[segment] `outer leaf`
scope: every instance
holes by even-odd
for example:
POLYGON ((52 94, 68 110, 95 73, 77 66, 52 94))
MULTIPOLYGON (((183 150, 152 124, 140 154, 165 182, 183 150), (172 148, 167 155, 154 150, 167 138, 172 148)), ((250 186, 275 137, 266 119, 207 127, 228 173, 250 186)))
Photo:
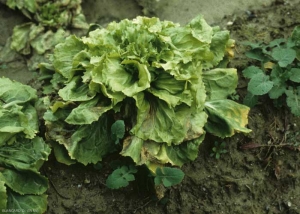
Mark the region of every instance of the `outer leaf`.
POLYGON ((43 138, 36 137, 32 140, 21 138, 17 138, 15 144, 11 145, 0 146, 0 165, 4 165, 10 167, 12 167, 18 170, 28 170, 34 172, 38 172, 42 162, 48 159, 48 155, 50 154, 50 149, 48 145, 44 143, 43 138))
POLYGON ((169 146, 165 144, 159 144, 155 142, 151 141, 144 141, 136 137, 129 137, 124 140, 123 145, 123 149, 120 155, 131 157, 137 165, 141 165, 146 164, 154 173, 157 167, 150 168, 153 164, 155 165, 159 164, 163 165, 164 164, 169 163, 173 165, 182 166, 183 164, 196 159, 198 152, 199 146, 202 142, 205 135, 202 135, 201 137, 194 140, 186 141, 179 145, 175 146, 176 145, 169 146))
POLYGON ((102 160, 103 156, 114 151, 114 143, 111 138, 110 128, 112 123, 107 115, 102 115, 98 121, 93 123, 90 125, 85 125, 81 126, 73 133, 71 137, 66 138, 65 136, 61 136, 58 139, 59 143, 64 145, 68 151, 70 157, 86 165, 89 163, 96 163, 102 160))
POLYGON ((235 88, 237 87, 238 78, 236 69, 226 69, 218 68, 212 70, 203 72, 203 79, 205 86, 205 88, 208 94, 208 100, 226 99, 229 95, 235 92, 235 88))
POLYGON ((29 86, 11 80, 7 78, 3 78, 0 78, 0 96, 1 100, 5 102, 6 104, 10 103, 19 104, 29 102, 36 99, 37 97, 36 92, 37 91, 29 86))
POLYGON ((8 201, 6 209, 16 210, 16 212, 11 212, 15 214, 20 213, 18 210, 30 211, 34 211, 41 214, 47 211, 47 196, 45 195, 25 195, 23 196, 8 190, 8 201))
POLYGON ((1 175, 0 178, 0 210, 6 209, 7 201, 7 195, 6 191, 5 182, 1 179, 1 175))
POLYGON ((5 183, 8 186, 14 191, 22 195, 27 194, 32 194, 39 195, 45 193, 48 188, 48 182, 47 178, 39 174, 33 172, 27 171, 29 172, 23 172, 7 169, 5 169, 2 173, 5 183))
POLYGON ((248 84, 248 91, 250 92, 254 95, 263 95, 268 93, 272 88, 274 83, 273 82, 269 80, 269 76, 261 73, 259 73, 253 76, 252 77, 248 84))
POLYGON ((68 152, 64 146, 59 144, 60 143, 55 142, 51 142, 51 146, 52 145, 55 157, 58 162, 68 165, 75 164, 76 162, 75 160, 71 159, 69 155, 68 156, 68 152))
POLYGON ((156 175, 154 181, 156 186, 162 183, 165 187, 169 187, 180 183, 183 179, 184 178, 184 174, 180 169, 167 167, 161 167, 163 168, 158 167, 156 170, 156 175))
POLYGON ((230 100, 216 100, 214 101, 209 101, 205 103, 205 109, 208 115, 208 121, 206 125, 205 124, 205 129, 209 132, 215 135, 223 138, 232 136, 236 132, 241 132, 248 133, 252 131, 244 127, 247 125, 248 121, 247 117, 250 109, 247 107, 230 100))
POLYGON ((135 180, 135 178, 133 174, 137 172, 137 169, 133 166, 122 166, 115 170, 114 170, 112 174, 107 178, 106 183, 107 186, 112 189, 118 189, 122 187, 125 187, 129 185, 129 181, 131 181, 135 180))

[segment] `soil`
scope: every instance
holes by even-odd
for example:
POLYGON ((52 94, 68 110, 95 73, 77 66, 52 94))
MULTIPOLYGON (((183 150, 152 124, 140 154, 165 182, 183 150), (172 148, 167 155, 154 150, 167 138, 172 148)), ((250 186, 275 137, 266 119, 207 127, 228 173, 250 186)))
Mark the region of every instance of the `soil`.
MULTIPOLYGON (((289 113, 289 109, 284 107, 276 108, 268 97, 261 97, 260 104, 250 110, 248 127, 252 129, 252 133, 248 135, 238 134, 231 138, 221 139, 208 135, 200 147, 198 159, 181 167, 185 174, 183 182, 173 187, 166 189, 163 198, 159 200, 156 196, 152 186, 151 178, 141 175, 127 187, 119 190, 108 189, 105 185, 105 180, 111 172, 109 165, 112 159, 105 159, 100 171, 91 166, 85 166, 78 164, 67 166, 59 163, 51 156, 42 169, 42 173, 48 177, 50 185, 48 192, 48 214, 86 213, 125 214, 129 213, 144 214, 190 214, 251 213, 255 214, 262 213, 300 213, 300 172, 299 145, 300 137, 299 132, 300 120, 289 113), (227 152, 218 159, 210 156, 215 141, 226 143, 227 152), (298 145, 298 149, 287 145, 293 145, 298 145)), ((231 31, 231 37, 236 40, 236 54, 229 66, 237 68, 239 73, 246 67, 254 63, 243 55, 246 49, 241 43, 245 41, 261 41, 268 42, 276 38, 288 37, 295 26, 300 24, 299 6, 293 6, 282 1, 277 1, 271 5, 263 8, 225 17, 219 24, 223 28, 231 31)), ((246 91, 246 80, 240 77, 237 93, 241 103, 246 91)), ((110 20, 115 18, 107 17, 104 21, 110 20)))

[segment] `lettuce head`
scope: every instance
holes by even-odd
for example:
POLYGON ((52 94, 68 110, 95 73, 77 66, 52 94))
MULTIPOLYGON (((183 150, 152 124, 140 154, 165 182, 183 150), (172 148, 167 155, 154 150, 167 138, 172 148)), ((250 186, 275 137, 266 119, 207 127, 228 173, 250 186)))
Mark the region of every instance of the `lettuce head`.
POLYGON ((249 108, 227 99, 227 96, 233 93, 237 84, 237 76, 236 69, 224 67, 232 55, 234 41, 230 39, 228 31, 222 31, 217 27, 210 27, 202 17, 198 16, 185 26, 168 21, 161 21, 157 18, 138 17, 132 20, 125 20, 110 23, 106 28, 101 28, 91 31, 87 36, 80 38, 73 35, 68 37, 64 42, 57 45, 50 63, 41 64, 41 72, 45 74, 53 74, 51 85, 47 87, 45 101, 50 109, 43 115, 46 122, 48 139, 55 145, 57 157, 63 162, 70 163, 75 160, 85 164, 98 162, 106 155, 114 151, 118 151, 119 145, 115 145, 115 141, 112 136, 111 127, 116 120, 123 120, 126 132, 121 143, 121 155, 130 157, 139 165, 145 164, 153 171, 161 165, 168 164, 179 166, 196 158, 199 146, 203 140, 207 131, 221 137, 230 137, 236 132, 251 132, 246 127, 249 108))

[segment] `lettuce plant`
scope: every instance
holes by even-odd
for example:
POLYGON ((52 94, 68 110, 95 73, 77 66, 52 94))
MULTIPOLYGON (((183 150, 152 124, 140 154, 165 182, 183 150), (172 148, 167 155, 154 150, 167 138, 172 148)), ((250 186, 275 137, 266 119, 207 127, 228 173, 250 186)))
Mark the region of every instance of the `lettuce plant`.
POLYGON ((27 55, 32 53, 31 48, 38 54, 43 54, 47 51, 53 49, 55 45, 65 38, 65 30, 70 27, 82 29, 87 29, 88 25, 85 20, 85 17, 82 12, 81 5, 81 0, 28 0, 24 1, 12 0, 7 0, 6 5, 12 9, 19 9, 25 16, 31 20, 31 21, 14 27, 11 44, 11 48, 22 54, 27 55))
POLYGON ((51 63, 43 63, 40 68, 43 75, 53 75, 49 86, 45 87, 44 92, 48 95, 43 100, 49 108, 44 117, 46 122, 48 139, 52 142, 56 156, 62 162, 70 164, 76 161, 85 164, 96 163, 108 154, 117 151, 123 156, 128 156, 138 165, 146 165, 154 174, 167 164, 178 166, 195 159, 198 153, 198 148, 205 136, 206 131, 223 138, 232 136, 236 132, 251 132, 246 127, 249 108, 226 98, 234 92, 237 84, 237 76, 236 69, 223 67, 231 56, 234 43, 229 37, 229 32, 208 25, 200 15, 184 27, 169 21, 161 21, 157 18, 138 17, 132 20, 123 20, 117 23, 113 22, 106 27, 89 32, 88 36, 80 38, 73 35, 69 37, 62 43, 57 45, 51 58, 51 63), (125 123, 125 131, 118 136, 124 136, 122 139, 118 138, 111 128, 114 123, 121 120, 125 123))
POLYGON ((47 160, 50 150, 49 146, 45 144, 44 140, 36 135, 38 131, 38 117, 37 112, 34 106, 37 98, 36 91, 30 87, 17 82, 14 82, 6 78, 0 78, 0 209, 3 213, 8 212, 27 212, 44 213, 47 208, 47 197, 45 193, 48 188, 48 179, 40 174, 39 170, 42 165, 43 161, 47 160))

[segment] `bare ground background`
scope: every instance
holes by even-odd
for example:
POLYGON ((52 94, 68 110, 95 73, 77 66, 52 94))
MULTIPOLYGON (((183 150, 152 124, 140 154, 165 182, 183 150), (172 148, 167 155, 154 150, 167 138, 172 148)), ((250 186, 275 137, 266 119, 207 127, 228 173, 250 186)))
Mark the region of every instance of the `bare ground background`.
MULTIPOLYGON (((228 153, 222 154, 219 160, 209 156, 215 140, 222 141, 209 135, 199 149, 199 156, 193 163, 187 164, 182 168, 186 175, 182 183, 165 191, 165 199, 160 200, 156 198, 149 179, 142 175, 128 187, 117 191, 108 189, 105 185, 105 181, 111 170, 109 164, 114 157, 104 160, 103 167, 100 171, 96 170, 91 166, 75 165, 69 167, 56 162, 52 156, 43 168, 42 173, 48 176, 50 183, 48 194, 48 214, 90 213, 121 213, 157 214, 164 213, 172 214, 233 213, 300 213, 300 166, 299 151, 280 146, 283 143, 298 143, 300 139, 299 135, 300 119, 293 117, 286 108, 276 109, 268 98, 264 97, 259 105, 251 110, 249 120, 249 126, 253 131, 249 136, 237 135, 232 138, 225 140, 228 153), (245 148, 246 144, 251 142, 263 145, 263 147, 253 149, 245 148)), ((236 56, 229 66, 237 68, 240 73, 246 66, 254 63, 243 56, 245 48, 240 42, 247 41, 263 41, 267 42, 275 38, 287 37, 295 26, 300 24, 300 1, 212 1, 182 1, 176 0, 170 1, 122 0, 86 0, 83 4, 84 11, 89 22, 96 22, 103 25, 111 21, 143 15, 154 16, 184 24, 199 13, 203 14, 210 25, 218 25, 231 31, 232 38, 236 40, 236 56)), ((21 14, 10 10, 0 3, 0 48, 5 45, 7 39, 11 34, 14 26, 25 21, 21 14)), ((19 56, 12 56, 12 60, 7 67, 1 67, 0 74, 26 83, 33 78, 31 72, 27 71, 25 60, 19 56)), ((241 77, 239 81, 238 92, 241 101, 246 91, 246 81, 241 77)))

